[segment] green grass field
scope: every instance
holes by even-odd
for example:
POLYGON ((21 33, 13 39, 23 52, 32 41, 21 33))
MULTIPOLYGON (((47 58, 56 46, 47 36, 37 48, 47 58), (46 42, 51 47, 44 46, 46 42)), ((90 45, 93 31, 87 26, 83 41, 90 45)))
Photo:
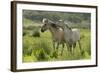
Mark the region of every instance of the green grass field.
MULTIPOLYGON (((54 49, 53 47, 51 33, 48 31, 47 31, 43 33, 40 32, 40 26, 36 26, 32 25, 34 26, 30 29, 29 30, 28 26, 25 28, 23 28, 23 30, 25 34, 23 34, 23 62, 32 62, 47 61, 55 61, 70 60, 74 60, 87 59, 91 59, 91 42, 90 40, 91 36, 90 36, 91 34, 89 29, 82 29, 82 28, 80 29, 81 33, 81 38, 82 36, 81 43, 82 49, 81 51, 80 51, 79 47, 78 42, 76 48, 74 48, 73 53, 72 55, 71 53, 67 51, 67 49, 66 45, 65 45, 62 56, 61 55, 62 46, 60 45, 59 49, 58 50, 58 56, 57 53, 54 53, 54 49), (82 56, 80 52, 82 51, 83 52, 82 56), (33 35, 36 34, 36 36, 33 35)), ((26 20, 28 21, 25 20, 25 23, 28 23, 26 24, 24 25, 29 25, 27 24, 31 21, 26 20)), ((36 23, 32 23, 34 22, 31 23, 36 25, 36 23)))

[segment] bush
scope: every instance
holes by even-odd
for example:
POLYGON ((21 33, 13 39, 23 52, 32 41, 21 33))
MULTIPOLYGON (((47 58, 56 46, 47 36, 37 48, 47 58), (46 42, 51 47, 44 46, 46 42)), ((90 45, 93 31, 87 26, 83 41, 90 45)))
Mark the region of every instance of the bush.
POLYGON ((36 57, 38 61, 45 61, 49 60, 49 55, 46 54, 45 50, 41 48, 42 49, 39 49, 35 51, 36 53, 35 52, 35 57, 36 57))
POLYGON ((32 48, 31 47, 27 48, 29 47, 25 48, 24 47, 23 54, 26 55, 31 56, 32 52, 32 48))
POLYGON ((35 37, 40 37, 40 32, 38 30, 34 30, 32 33, 32 36, 35 37))
POLYGON ((32 42, 32 38, 31 38, 28 36, 24 36, 23 39, 23 55, 25 56, 26 55, 30 56, 32 54, 33 46, 32 48, 33 43, 32 42))
MULTIPOLYGON (((50 42, 43 40, 45 39, 40 39, 40 40, 35 42, 33 48, 34 48, 33 52, 35 57, 36 57, 38 61, 45 61, 50 60, 51 52, 52 54, 52 49, 50 43, 50 42)), ((36 39, 38 39, 37 37, 36 39)))
POLYGON ((28 33, 28 31, 26 30, 23 31, 23 36, 27 35, 28 33))

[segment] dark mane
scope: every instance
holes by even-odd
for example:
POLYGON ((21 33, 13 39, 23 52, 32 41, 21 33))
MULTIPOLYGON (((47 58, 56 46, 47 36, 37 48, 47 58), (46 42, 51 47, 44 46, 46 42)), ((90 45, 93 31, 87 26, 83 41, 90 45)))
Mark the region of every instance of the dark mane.
POLYGON ((58 29, 58 28, 57 24, 53 23, 51 23, 51 26, 54 28, 58 29))
POLYGON ((66 27, 71 30, 73 29, 66 24, 66 27))

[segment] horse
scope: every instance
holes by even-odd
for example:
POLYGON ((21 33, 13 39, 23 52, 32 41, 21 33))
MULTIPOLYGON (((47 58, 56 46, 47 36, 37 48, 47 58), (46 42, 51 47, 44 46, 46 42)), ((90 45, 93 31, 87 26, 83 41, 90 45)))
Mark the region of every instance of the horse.
POLYGON ((52 21, 48 19, 44 18, 42 21, 43 25, 44 24, 41 28, 41 32, 46 32, 44 31, 49 30, 52 36, 53 46, 53 47, 56 51, 56 48, 58 53, 58 51, 59 45, 62 44, 62 48, 61 55, 63 54, 63 50, 65 41, 64 36, 64 31, 60 29, 57 25, 57 24, 52 21), (57 47, 56 45, 57 43, 57 47))
POLYGON ((73 28, 73 29, 68 26, 68 24, 63 24, 65 23, 61 20, 60 19, 59 24, 55 25, 61 27, 63 29, 64 35, 64 39, 65 41, 69 51, 72 52, 73 48, 77 47, 76 46, 77 41, 78 42, 80 50, 81 50, 80 36, 80 30, 76 28, 73 28))

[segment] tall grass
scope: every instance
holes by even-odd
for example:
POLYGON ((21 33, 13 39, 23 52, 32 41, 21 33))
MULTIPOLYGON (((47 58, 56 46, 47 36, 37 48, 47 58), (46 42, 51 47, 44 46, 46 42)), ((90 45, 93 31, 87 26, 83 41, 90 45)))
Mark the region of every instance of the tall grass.
MULTIPOLYGON (((80 29, 82 40, 81 38, 81 43, 82 49, 81 51, 77 42, 76 48, 73 49, 73 54, 72 54, 67 50, 67 46, 65 46, 63 52, 62 57, 61 54, 62 47, 60 44, 58 51, 58 56, 55 51, 54 53, 54 49, 53 47, 51 33, 47 30, 46 32, 42 33, 40 31, 40 26, 33 26, 37 24, 32 21, 28 20, 26 21, 25 19, 24 25, 25 27, 23 29, 23 62, 32 62, 47 61, 57 61, 61 60, 59 61, 64 60, 74 60, 87 59, 91 59, 91 34, 90 29, 82 29, 82 28, 80 29), (33 24, 34 25, 29 25, 29 24, 33 24), (82 50, 82 54, 81 56, 81 52, 82 50), (29 26, 26 26, 27 25, 29 26), (58 57, 55 57, 56 56, 58 57)), ((39 23, 38 25, 40 25, 39 23)))
POLYGON ((73 60, 86 59, 90 59, 91 57, 91 48, 90 41, 91 43, 90 39, 91 35, 90 37, 90 31, 87 29, 81 29, 81 35, 84 36, 81 40, 81 44, 83 53, 83 55, 81 55, 78 43, 77 44, 76 48, 73 49, 74 53, 72 54, 69 52, 68 51, 66 46, 65 45, 62 57, 60 54, 62 49, 61 45, 60 48, 58 50, 58 57, 53 57, 54 47, 53 49, 52 43, 51 34, 49 31, 43 32, 45 33, 40 33, 41 36, 39 37, 28 36, 30 35, 28 34, 24 36, 23 37, 23 57, 24 55, 23 60, 23 62, 32 62, 37 61, 35 62, 40 61, 48 61, 63 60, 73 60), (28 60, 29 59, 31 60, 28 60))

